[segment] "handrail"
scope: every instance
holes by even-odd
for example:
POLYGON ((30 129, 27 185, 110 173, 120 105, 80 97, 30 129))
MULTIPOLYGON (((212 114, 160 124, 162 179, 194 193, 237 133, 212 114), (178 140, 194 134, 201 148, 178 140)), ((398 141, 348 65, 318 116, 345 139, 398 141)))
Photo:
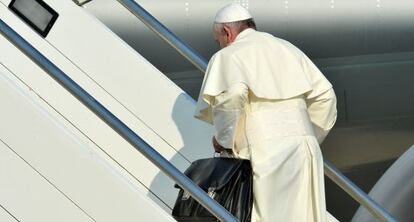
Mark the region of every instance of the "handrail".
POLYGON ((369 196, 344 175, 329 161, 325 160, 324 162, 325 174, 333 181, 345 191, 353 198, 358 202, 369 210, 375 217, 381 221, 397 222, 397 220, 376 202, 369 196))
MULTIPOLYGON (((138 3, 133 0, 116 0, 119 2, 159 36, 179 52, 199 69, 205 74, 207 64, 206 60, 174 34, 143 8, 138 3)), ((388 212, 372 199, 364 192, 354 184, 328 161, 324 160, 325 174, 358 202, 365 207, 376 217, 382 221, 397 222, 388 212)))
POLYGON ((223 207, 210 197, 191 180, 182 173, 141 138, 136 134, 126 125, 89 94, 55 65, 44 56, 10 27, 0 18, 0 28, 1 34, 18 48, 27 56, 74 96, 128 142, 137 150, 154 164, 186 191, 195 199, 214 215, 222 221, 229 222, 236 222, 239 221, 223 207))
POLYGON ((143 22, 146 26, 157 34, 161 38, 176 50, 182 55, 197 68, 204 73, 207 67, 207 64, 204 58, 201 57, 198 53, 182 40, 167 28, 160 22, 155 18, 148 12, 133 0, 118 0, 122 5, 143 22))

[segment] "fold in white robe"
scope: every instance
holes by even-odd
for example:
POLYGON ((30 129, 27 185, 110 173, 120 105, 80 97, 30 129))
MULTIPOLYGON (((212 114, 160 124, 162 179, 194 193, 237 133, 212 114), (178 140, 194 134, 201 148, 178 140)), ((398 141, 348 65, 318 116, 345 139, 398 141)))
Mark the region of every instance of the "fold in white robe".
POLYGON ((315 98, 308 100, 301 96, 286 100, 275 101, 258 98, 250 94, 247 86, 242 83, 236 83, 229 90, 215 97, 212 108, 214 126, 216 130, 216 139, 222 146, 232 149, 237 158, 251 159, 254 175, 254 201, 252 222, 295 221, 317 222, 336 221, 331 215, 326 213, 324 186, 323 161, 318 142, 323 140, 335 122, 336 116, 336 100, 332 89, 315 98))
POLYGON ((247 29, 237 35, 235 42, 215 54, 210 60, 200 93, 195 117, 214 125, 216 131, 215 135, 218 143, 227 148, 233 149, 235 157, 251 160, 254 176, 254 201, 252 222, 316 222, 337 221, 326 210, 325 202, 323 160, 319 146, 336 121, 336 99, 330 83, 305 54, 288 42, 268 34, 251 29, 247 29))

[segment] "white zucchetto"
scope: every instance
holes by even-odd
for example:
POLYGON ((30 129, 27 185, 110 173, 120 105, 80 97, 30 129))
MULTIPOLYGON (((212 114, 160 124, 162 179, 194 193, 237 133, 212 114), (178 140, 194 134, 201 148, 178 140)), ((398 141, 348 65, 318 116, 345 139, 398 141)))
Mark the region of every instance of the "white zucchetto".
POLYGON ((214 23, 226 23, 244 20, 252 18, 252 17, 248 11, 243 7, 239 4, 235 3, 232 3, 225 6, 218 11, 215 17, 214 23))

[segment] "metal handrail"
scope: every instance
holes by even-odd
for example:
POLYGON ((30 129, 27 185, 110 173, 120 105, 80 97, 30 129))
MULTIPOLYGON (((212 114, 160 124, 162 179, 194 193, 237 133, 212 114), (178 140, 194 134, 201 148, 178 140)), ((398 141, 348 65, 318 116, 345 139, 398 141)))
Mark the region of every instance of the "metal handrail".
POLYGON ((69 77, 61 70, 37 50, 10 27, 0 19, 0 28, 1 34, 9 40, 13 44, 61 85, 93 112, 102 120, 127 141, 137 150, 148 159, 186 191, 195 199, 214 215, 222 221, 238 222, 239 221, 223 207, 210 197, 191 180, 182 173, 166 159, 162 156, 120 120, 88 93, 69 77))
POLYGON ((325 174, 333 181, 344 190, 353 198, 358 201, 361 205, 365 206, 375 217, 382 221, 390 221, 394 222, 398 221, 390 214, 386 211, 377 203, 363 191, 345 176, 330 162, 325 160, 324 166, 325 170, 325 174), (370 206, 369 208, 366 206, 370 206))
MULTIPOLYGON (((134 15, 152 30, 160 37, 183 55, 188 60, 196 66, 200 70, 205 73, 207 65, 207 61, 193 49, 185 43, 148 12, 133 0, 116 0, 119 2, 134 15)), ((397 222, 396 219, 358 187, 329 162, 325 160, 324 161, 325 174, 358 202, 365 207, 378 219, 382 221, 397 222)))
POLYGON ((138 18, 150 29, 182 55, 197 68, 204 73, 207 67, 206 60, 203 58, 193 49, 185 42, 182 40, 167 28, 137 3, 132 0, 118 0, 122 5, 134 15, 138 18))

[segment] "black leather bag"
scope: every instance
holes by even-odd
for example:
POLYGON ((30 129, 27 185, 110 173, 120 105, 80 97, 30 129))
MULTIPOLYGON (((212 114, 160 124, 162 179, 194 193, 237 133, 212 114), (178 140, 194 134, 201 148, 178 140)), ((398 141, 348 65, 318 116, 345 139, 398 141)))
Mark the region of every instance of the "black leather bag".
MULTIPOLYGON (((242 222, 250 222, 253 199, 252 189, 253 185, 253 179, 251 165, 249 160, 236 159, 232 158, 210 158, 206 159, 201 159, 193 162, 190 166, 184 173, 197 184, 213 198, 237 218, 242 222)), ((186 192, 180 189, 172 214, 175 219, 180 222, 214 222, 219 221, 202 206, 196 201, 186 192)), ((179 188, 176 184, 175 187, 179 188)))

